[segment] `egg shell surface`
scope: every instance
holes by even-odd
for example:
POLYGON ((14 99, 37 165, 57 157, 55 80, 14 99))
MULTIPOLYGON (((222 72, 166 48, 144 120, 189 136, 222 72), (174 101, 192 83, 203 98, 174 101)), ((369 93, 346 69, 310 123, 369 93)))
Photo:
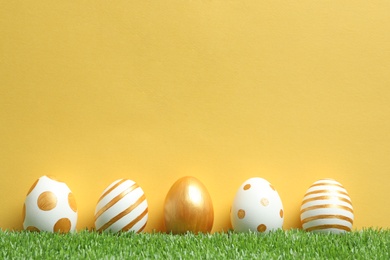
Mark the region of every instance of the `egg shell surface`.
POLYGON ((284 220, 284 212, 281 198, 276 190, 266 179, 255 177, 245 181, 239 188, 235 196, 230 213, 231 223, 234 230, 238 232, 250 232, 248 231, 266 233, 270 231, 282 228, 284 220))
POLYGON ((322 179, 313 183, 306 192, 302 202, 300 218, 303 229, 307 231, 320 232, 342 233, 347 232, 352 230, 354 215, 351 199, 346 189, 338 182, 332 179, 322 179))
POLYGON ((37 231, 60 232, 64 233, 75 230, 77 222, 77 218, 78 214, 76 201, 74 195, 65 183, 56 180, 52 177, 42 176, 33 184, 27 194, 23 208, 23 226, 24 230, 37 231))
POLYGON ((140 186, 132 180, 124 179, 119 179, 110 184, 103 192, 98 201, 95 211, 95 227, 97 231, 126 232, 141 232, 146 226, 148 218, 148 204, 144 192, 140 186))
POLYGON ((196 233, 208 233, 212 230, 214 219, 214 211, 211 197, 205 185, 198 179, 192 176, 186 176, 177 180, 171 187, 166 196, 164 203, 164 222, 167 233, 182 234, 189 232, 196 233))

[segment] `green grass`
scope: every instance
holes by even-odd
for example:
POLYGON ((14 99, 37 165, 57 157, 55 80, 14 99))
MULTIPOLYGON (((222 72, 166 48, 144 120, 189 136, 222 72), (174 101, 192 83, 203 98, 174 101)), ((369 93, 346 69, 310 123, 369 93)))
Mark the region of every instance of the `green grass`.
POLYGON ((0 231, 0 259, 23 259, 27 258, 38 259, 105 259, 142 258, 155 259, 159 258, 180 259, 274 259, 390 259, 390 230, 370 229, 361 230, 341 235, 310 233, 299 230, 279 231, 268 234, 240 233, 229 232, 225 233, 203 234, 196 235, 189 233, 185 235, 171 235, 160 233, 145 233, 141 234, 127 233, 115 234, 84 231, 69 234, 5 231, 0 231))

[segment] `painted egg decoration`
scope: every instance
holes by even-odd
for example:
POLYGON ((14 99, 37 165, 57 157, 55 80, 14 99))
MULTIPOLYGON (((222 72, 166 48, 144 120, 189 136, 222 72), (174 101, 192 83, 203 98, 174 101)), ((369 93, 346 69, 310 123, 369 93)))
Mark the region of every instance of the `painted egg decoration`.
POLYGON ((75 230, 77 222, 78 211, 75 197, 67 185, 63 182, 59 181, 52 177, 47 176, 43 176, 37 179, 28 192, 26 197, 23 209, 23 227, 25 230, 36 231, 42 231, 66 233, 75 230))
POLYGON ((166 230, 168 233, 181 234, 188 232, 199 233, 206 233, 212 230, 214 218, 214 212, 211 198, 205 186, 195 177, 187 176, 179 179, 173 184, 165 198, 164 205, 164 221, 166 230))
POLYGON ((347 232, 352 230, 354 216, 352 204, 350 197, 346 189, 338 182, 332 179, 322 179, 315 182, 310 186, 305 195, 302 202, 300 216, 303 229, 307 231, 320 232, 342 233, 347 232))
POLYGON ((238 232, 252 232, 267 233, 273 230, 280 229, 283 227, 284 217, 284 211, 281 199, 277 191, 266 179, 255 177, 247 180, 240 186, 236 194, 231 208, 230 217, 233 229, 238 232))
POLYGON ((118 179, 112 183, 104 190, 99 199, 95 211, 95 227, 97 231, 124 232, 131 232, 140 233, 145 227, 148 220, 148 205, 146 197, 141 187, 134 181, 126 179, 118 179))

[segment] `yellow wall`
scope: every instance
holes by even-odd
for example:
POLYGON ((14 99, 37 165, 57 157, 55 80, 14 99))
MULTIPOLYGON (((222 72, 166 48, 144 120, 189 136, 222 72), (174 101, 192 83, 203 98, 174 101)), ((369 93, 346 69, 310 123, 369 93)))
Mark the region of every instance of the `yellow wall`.
POLYGON ((144 190, 149 202, 149 222, 145 231, 161 230, 163 201, 170 187, 180 176, 193 175, 203 182, 212 196, 215 212, 214 231, 230 229, 229 210, 236 190, 245 179, 255 176, 264 177, 277 188, 285 207, 285 228, 299 227, 299 210, 302 197, 311 183, 322 177, 335 178, 349 190, 355 210, 354 229, 372 226, 390 227, 390 209, 388 205, 390 172, 390 1, 182 1, 3 1, 0 10, 0 227, 21 229, 21 212, 26 193, 34 181, 42 175, 49 174, 65 181, 75 194, 79 209, 78 229, 92 226, 95 205, 104 188, 117 178, 134 179, 144 190))

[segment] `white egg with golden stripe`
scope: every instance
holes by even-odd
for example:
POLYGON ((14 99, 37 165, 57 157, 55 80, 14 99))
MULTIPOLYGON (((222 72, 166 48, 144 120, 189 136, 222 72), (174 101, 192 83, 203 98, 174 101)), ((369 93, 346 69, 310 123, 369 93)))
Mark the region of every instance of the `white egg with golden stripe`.
POLYGON ((95 210, 95 227, 97 231, 106 231, 117 232, 121 231, 125 232, 132 231, 137 233, 142 231, 146 226, 148 218, 148 204, 144 192, 141 187, 137 185, 134 181, 126 179, 120 179, 115 181, 105 189, 100 197, 95 210))
POLYGON ((354 216, 352 203, 349 195, 346 189, 338 182, 332 179, 321 179, 312 184, 307 191, 303 199, 301 207, 301 223, 304 230, 316 232, 321 232, 344 233, 352 230, 354 216))
POLYGON ((59 232, 64 233, 75 230, 77 222, 77 206, 75 198, 68 186, 63 182, 57 180, 52 177, 44 176, 37 179, 28 192, 26 197, 23 209, 23 226, 25 230, 38 231, 59 232))

